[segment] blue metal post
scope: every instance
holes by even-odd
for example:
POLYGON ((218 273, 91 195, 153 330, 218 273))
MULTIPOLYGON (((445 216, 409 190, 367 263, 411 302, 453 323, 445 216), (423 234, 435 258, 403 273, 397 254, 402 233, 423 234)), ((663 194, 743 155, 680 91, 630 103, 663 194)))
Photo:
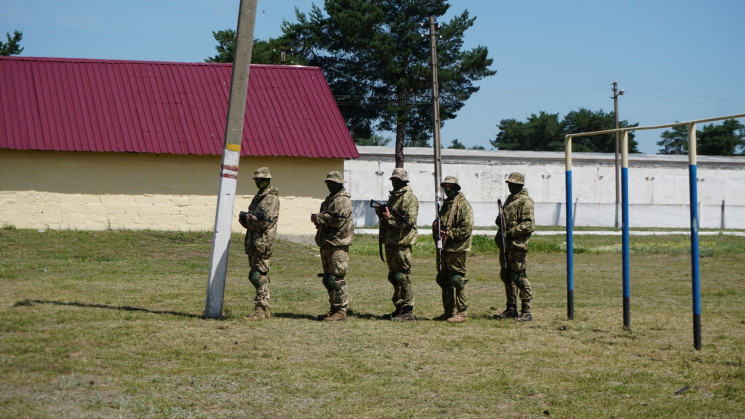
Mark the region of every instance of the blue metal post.
POLYGON ((694 346, 696 350, 701 350, 702 346, 701 339, 701 318, 700 285, 699 250, 698 232, 699 228, 698 210, 697 189, 697 152, 695 124, 689 124, 689 178, 690 200, 691 250, 692 285, 693 318, 694 346))
POLYGON ((566 137, 566 145, 565 149, 566 163, 566 175, 565 179, 566 201, 566 240, 567 248, 566 252, 567 268, 567 316, 570 321, 574 318, 574 301, 573 266, 573 226, 572 201, 572 176, 571 153, 571 137, 566 137))
POLYGON ((624 131, 622 139, 622 166, 621 170, 622 194, 622 237, 623 293, 623 324, 627 329, 630 325, 630 256, 629 233, 629 213, 628 190, 628 131, 624 131))

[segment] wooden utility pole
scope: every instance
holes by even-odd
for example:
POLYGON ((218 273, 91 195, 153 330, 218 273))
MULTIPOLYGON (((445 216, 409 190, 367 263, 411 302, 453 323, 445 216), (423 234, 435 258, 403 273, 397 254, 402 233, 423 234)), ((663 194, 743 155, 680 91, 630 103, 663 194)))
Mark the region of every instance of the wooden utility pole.
POLYGON ((429 21, 430 43, 432 67, 432 92, 433 114, 433 138, 434 160, 435 192, 435 203, 440 203, 440 186, 442 178, 441 167, 441 154, 440 131, 439 96, 438 75, 437 77, 438 63, 437 65, 436 25, 434 17, 430 17, 429 21))
POLYGON ((208 318, 219 318, 222 314, 222 309, 232 222, 243 128, 245 115, 247 92, 253 40, 254 27, 258 0, 241 0, 240 4, 237 31, 236 47, 232 72, 231 84, 223 152, 216 214, 204 315, 208 318))

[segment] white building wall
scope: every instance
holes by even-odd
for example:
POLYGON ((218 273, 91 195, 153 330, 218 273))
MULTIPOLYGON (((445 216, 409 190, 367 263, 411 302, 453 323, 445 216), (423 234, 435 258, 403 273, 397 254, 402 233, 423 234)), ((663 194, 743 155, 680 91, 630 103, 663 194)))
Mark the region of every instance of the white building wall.
MULTIPOLYGON (((0 227, 13 226, 18 228, 102 230, 109 229, 142 229, 184 231, 210 231, 214 229, 219 182, 220 156, 160 155, 141 153, 109 153, 0 150, 0 227)), ((317 211, 328 192, 324 182, 327 171, 343 169, 343 159, 292 158, 288 157, 242 157, 236 194, 232 232, 244 232, 237 219, 238 212, 247 208, 256 192, 256 187, 252 178, 255 168, 268 165, 273 176, 272 185, 279 189, 280 209, 278 232, 280 237, 304 241, 312 240, 316 231, 309 214, 317 211)))
MULTIPOLYGON (((536 221, 538 225, 565 225, 566 194, 565 189, 566 173, 564 152, 480 151, 442 149, 442 176, 457 175, 464 193, 473 207, 476 226, 492 226, 496 215, 496 200, 508 197, 505 181, 511 171, 525 173, 527 188, 536 205, 536 221)), ((653 155, 634 154, 629 157, 629 223, 631 227, 690 227, 689 187, 689 168, 687 156, 653 155)), ((745 158, 699 156, 697 171, 700 227, 707 228, 745 228, 745 158)), ((572 171, 575 226, 614 226, 616 217, 614 156, 610 154, 574 153, 572 171)), ((395 164, 393 147, 357 147, 362 158, 345 162, 345 174, 355 207, 355 226, 377 225, 377 219, 369 205, 369 199, 386 200, 391 186, 389 178, 395 164)), ((418 225, 429 225, 434 218, 434 175, 432 150, 428 148, 408 148, 404 150, 406 168, 409 173, 410 184, 420 201, 418 225)))

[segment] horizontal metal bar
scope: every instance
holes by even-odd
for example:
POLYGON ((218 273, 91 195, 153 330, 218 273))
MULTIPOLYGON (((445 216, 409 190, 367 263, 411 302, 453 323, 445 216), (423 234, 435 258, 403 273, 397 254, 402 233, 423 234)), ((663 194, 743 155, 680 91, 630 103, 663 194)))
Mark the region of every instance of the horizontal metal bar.
POLYGON ((685 126, 691 124, 696 124, 721 120, 741 118, 745 117, 745 114, 738 114, 712 118, 683 122, 679 122, 670 124, 651 126, 635 127, 629 127, 614 129, 590 132, 567 134, 565 138, 585 137, 590 136, 614 133, 618 132, 619 133, 631 131, 649 130, 667 128, 678 126, 685 126))

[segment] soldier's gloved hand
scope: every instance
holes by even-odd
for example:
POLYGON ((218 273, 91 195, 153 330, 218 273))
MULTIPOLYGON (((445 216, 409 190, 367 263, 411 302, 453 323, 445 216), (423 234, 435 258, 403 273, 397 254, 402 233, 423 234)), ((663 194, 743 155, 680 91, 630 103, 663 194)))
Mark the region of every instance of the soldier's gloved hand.
POLYGON ((243 211, 242 210, 239 214, 239 223, 245 228, 247 228, 247 222, 248 216, 247 212, 243 211))

